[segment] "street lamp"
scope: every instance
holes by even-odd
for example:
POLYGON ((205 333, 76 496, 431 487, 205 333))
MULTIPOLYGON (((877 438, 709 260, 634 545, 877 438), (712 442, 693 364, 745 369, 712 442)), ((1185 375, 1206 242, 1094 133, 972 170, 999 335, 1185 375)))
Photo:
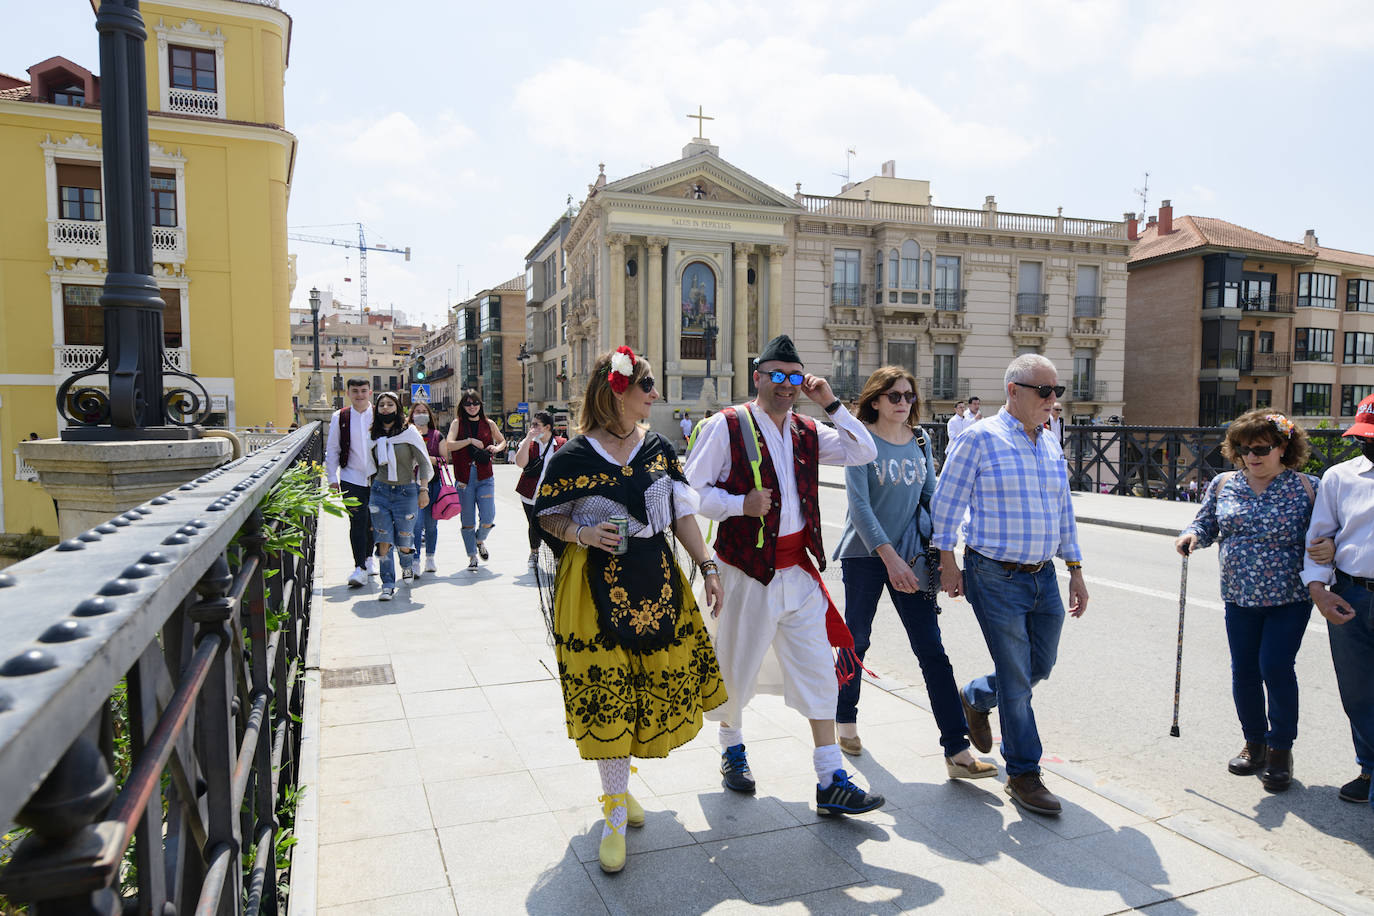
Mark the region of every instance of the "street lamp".
MULTIPOLYGON (((714 314, 709 314, 704 318, 702 331, 705 346, 706 364, 706 374, 707 382, 711 381, 711 359, 714 351, 715 341, 719 332, 719 326, 714 314)), ((712 390, 714 393, 714 383, 712 382, 712 390)))
POLYGON ((308 386, 310 392, 309 396, 308 407, 313 408, 322 408, 326 405, 320 368, 319 315, 319 310, 321 302, 320 291, 316 288, 312 287, 309 294, 309 302, 312 316, 313 338, 313 366, 308 386))
POLYGON ((526 362, 534 358, 528 351, 526 343, 522 342, 516 358, 521 367, 522 379, 520 401, 528 401, 527 395, 526 362))
POLYGON ((339 343, 337 336, 334 340, 335 346, 331 356, 335 361, 335 366, 336 370, 334 378, 334 409, 340 409, 343 405, 343 395, 344 389, 340 366, 340 361, 343 355, 339 343))

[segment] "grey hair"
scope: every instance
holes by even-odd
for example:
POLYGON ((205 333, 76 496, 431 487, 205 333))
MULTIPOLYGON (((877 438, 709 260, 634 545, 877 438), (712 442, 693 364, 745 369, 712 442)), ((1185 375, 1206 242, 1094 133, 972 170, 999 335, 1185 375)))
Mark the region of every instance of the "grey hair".
POLYGON ((1012 383, 1023 381, 1038 369, 1047 368, 1058 373, 1052 361, 1040 354, 1031 353, 1018 356, 1008 365, 1004 375, 1004 388, 1012 383))

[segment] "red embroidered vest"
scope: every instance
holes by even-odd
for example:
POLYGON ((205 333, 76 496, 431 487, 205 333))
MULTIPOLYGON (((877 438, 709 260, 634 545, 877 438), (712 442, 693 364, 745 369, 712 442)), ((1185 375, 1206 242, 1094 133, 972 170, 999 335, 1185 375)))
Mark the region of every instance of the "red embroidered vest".
MULTIPOLYGON (((762 521, 764 530, 763 548, 758 547, 760 518, 746 515, 731 517, 720 524, 714 546, 719 558, 766 585, 775 574, 781 507, 777 476, 764 438, 760 433, 758 440, 761 461, 760 474, 763 487, 773 492, 772 504, 762 521)), ((824 570, 826 564, 820 523, 818 493, 818 457, 819 443, 815 421, 794 411, 790 428, 795 467, 806 548, 814 558, 819 570, 824 570)), ((722 410, 727 422, 731 459, 730 473, 725 482, 717 485, 729 493, 738 495, 747 494, 754 489, 753 475, 744 445, 745 428, 740 422, 739 411, 748 407, 730 407, 722 410)))
MULTIPOLYGON (((472 465, 476 463, 478 480, 490 479, 493 475, 492 463, 489 457, 485 460, 474 459, 473 450, 481 447, 468 446, 450 455, 456 481, 465 485, 468 481, 472 465)), ((494 440, 489 423, 483 419, 475 422, 459 417, 460 438, 477 438, 482 443, 482 447, 489 446, 494 440)))

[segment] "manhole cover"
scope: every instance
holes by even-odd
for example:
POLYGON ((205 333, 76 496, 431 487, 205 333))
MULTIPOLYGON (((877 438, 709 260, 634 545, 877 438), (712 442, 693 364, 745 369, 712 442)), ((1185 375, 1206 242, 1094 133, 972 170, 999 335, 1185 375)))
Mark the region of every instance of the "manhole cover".
POLYGON ((322 685, 324 689, 395 684, 394 675, 391 665, 374 665, 331 669, 322 669, 322 685))

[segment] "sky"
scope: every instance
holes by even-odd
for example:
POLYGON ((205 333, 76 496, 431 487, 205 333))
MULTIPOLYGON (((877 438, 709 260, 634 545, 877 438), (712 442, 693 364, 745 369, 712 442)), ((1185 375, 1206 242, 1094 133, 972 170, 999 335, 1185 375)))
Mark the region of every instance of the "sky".
MULTIPOLYGON (((583 199, 603 162, 609 181, 675 160, 696 130, 698 104, 712 117, 703 130, 725 159, 785 193, 837 194, 847 172, 857 182, 893 158, 899 177, 928 179, 937 205, 977 208, 993 194, 1000 210, 1105 219, 1140 210, 1148 171, 1147 213, 1171 198, 1175 213, 1219 217, 1277 237, 1298 241, 1312 227, 1326 246, 1374 253, 1368 151, 1374 147, 1374 120, 1368 116, 1374 5, 1364 0, 894 0, 683 0, 670 4, 527 0, 519 4, 406 0, 280 0, 294 21, 287 84, 287 127, 300 139, 288 221, 303 232, 355 240, 362 221, 370 243, 412 248, 412 261, 377 251, 369 255, 369 304, 435 323, 448 305, 524 273, 524 257, 567 206, 583 199)), ((16 74, 56 53, 96 69, 97 43, 88 0, 5 1, 7 26, 0 34, 0 71, 16 74)), ((359 258, 353 250, 292 241, 299 267, 293 306, 305 307, 310 287, 332 288, 343 301, 357 300, 359 258)))

